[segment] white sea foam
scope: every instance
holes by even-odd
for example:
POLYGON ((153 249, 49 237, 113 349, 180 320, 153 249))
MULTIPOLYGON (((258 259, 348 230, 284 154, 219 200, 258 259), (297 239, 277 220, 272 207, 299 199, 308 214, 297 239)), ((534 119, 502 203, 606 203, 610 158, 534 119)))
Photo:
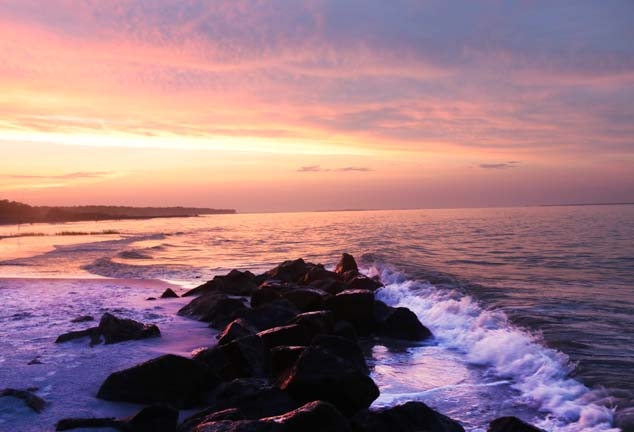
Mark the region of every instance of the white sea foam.
POLYGON ((565 432, 578 432, 619 431, 612 427, 613 410, 594 402, 597 398, 593 392, 577 380, 570 378, 569 374, 573 368, 566 355, 543 345, 539 337, 513 326, 503 312, 485 309, 473 298, 453 290, 440 289, 428 283, 404 279, 403 275, 385 268, 370 268, 370 274, 379 274, 386 286, 377 292, 377 298, 393 306, 406 306, 415 312, 423 323, 431 329, 439 346, 462 353, 466 363, 483 367, 490 376, 510 381, 513 389, 520 391, 516 402, 530 406, 541 414, 540 418, 529 419, 548 431, 565 432))

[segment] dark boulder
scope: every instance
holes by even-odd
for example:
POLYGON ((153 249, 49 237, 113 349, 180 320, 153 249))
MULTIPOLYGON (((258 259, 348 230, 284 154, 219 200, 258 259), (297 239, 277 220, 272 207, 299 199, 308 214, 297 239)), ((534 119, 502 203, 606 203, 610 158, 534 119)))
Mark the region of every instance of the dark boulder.
POLYGON ((275 346, 270 351, 271 375, 274 377, 278 377, 283 374, 294 365, 297 360, 306 347, 304 346, 275 346))
POLYGON ((283 425, 286 432, 346 432, 351 430, 348 420, 344 416, 336 407, 329 403, 322 401, 313 401, 285 414, 263 420, 272 421, 283 425))
POLYGON ((332 295, 335 295, 349 288, 347 284, 341 280, 335 279, 324 279, 314 281, 307 285, 307 287, 318 289, 326 292, 332 295))
POLYGON ((56 430, 61 431, 79 428, 112 428, 124 432, 175 432, 178 421, 178 411, 172 408, 164 406, 150 406, 143 409, 135 415, 125 419, 103 418, 71 418, 60 420, 56 425, 56 430))
POLYGON ((374 331, 376 327, 376 322, 374 312, 374 296, 373 292, 366 290, 348 290, 340 293, 326 301, 326 307, 333 311, 337 320, 344 320, 352 324, 359 335, 368 335, 374 331))
POLYGON ((357 333, 353 325, 348 322, 344 320, 341 320, 336 322, 333 330, 333 334, 347 339, 353 341, 357 341, 358 337, 357 333))
POLYGON ((318 264, 308 270, 304 276, 302 280, 302 284, 307 285, 318 281, 329 280, 338 280, 340 277, 338 273, 326 270, 323 265, 318 264))
POLYGON ((106 344, 116 343, 131 340, 136 340, 156 337, 160 337, 160 330, 156 325, 150 324, 145 324, 129 319, 119 318, 106 312, 101 319, 98 327, 100 332, 103 336, 106 344))
POLYGON ((209 322, 212 327, 218 329, 222 328, 235 319, 240 311, 246 309, 243 299, 231 298, 224 294, 208 294, 199 296, 178 311, 178 315, 191 317, 202 321, 209 322))
POLYGON ((351 340, 340 336, 332 335, 318 335, 311 341, 311 346, 318 346, 337 356, 345 361, 348 366, 355 369, 364 374, 369 374, 369 370, 366 363, 365 358, 361 349, 358 344, 351 340))
POLYGON ((357 411, 368 407, 379 395, 379 391, 372 379, 358 369, 357 365, 335 354, 332 350, 322 346, 309 346, 302 352, 294 366, 290 369, 286 378, 281 380, 280 388, 288 392, 296 399, 301 402, 307 402, 321 400, 333 403, 343 414, 351 414, 357 411))
POLYGON ((98 327, 93 327, 88 329, 76 331, 72 331, 61 335, 56 338, 55 343, 64 343, 69 341, 86 337, 90 337, 91 341, 91 346, 101 343, 101 333, 98 327))
POLYGON ((286 324, 300 312, 292 303, 285 299, 280 299, 254 308, 238 310, 237 317, 242 318, 260 330, 264 330, 286 324))
POLYGON ((516 417, 508 416, 510 417, 502 417, 494 420, 490 423, 488 427, 487 432, 543 432, 543 430, 538 428, 523 421, 516 417))
POLYGON ((214 421, 202 424, 198 426, 194 429, 194 432, 288 432, 283 425, 271 421, 263 420, 244 420, 238 421, 223 420, 219 421, 214 421))
POLYGON ((196 413, 184 420, 177 428, 177 432, 193 432, 199 424, 228 420, 233 421, 245 420, 244 416, 237 408, 230 408, 216 412, 215 408, 209 408, 196 413))
POLYGON ((430 408, 422 402, 409 402, 393 407, 362 411, 353 416, 351 420, 352 426, 355 431, 362 432, 390 432, 394 431, 405 432, 417 432, 421 431, 430 432, 464 432, 464 428, 457 422, 437 412, 430 408))
POLYGON ((35 389, 19 390, 17 389, 8 388, 0 390, 0 397, 6 396, 21 399, 24 403, 27 406, 37 413, 41 413, 46 406, 46 402, 41 398, 34 394, 32 390, 37 390, 35 389))
POLYGON ((217 337, 219 345, 223 345, 230 342, 240 338, 256 334, 258 331, 257 329, 246 321, 242 319, 236 319, 227 325, 223 331, 217 337))
POLYGON ((340 260, 337 264, 335 270, 336 274, 342 275, 347 272, 353 271, 358 273, 358 267, 356 262, 353 256, 344 252, 340 260))
POLYGON ((398 307, 391 310, 388 314, 380 323, 380 327, 379 331, 381 335, 392 338, 414 341, 421 341, 432 337, 431 331, 421 323, 415 313, 404 307, 398 307))
POLYGON ((349 288, 355 290, 366 290, 375 291, 384 285, 376 279, 361 275, 359 275, 347 281, 349 288))
POLYGON ((314 265, 308 264, 301 258, 294 260, 289 260, 284 262, 272 269, 266 272, 265 274, 268 279, 274 279, 286 282, 292 282, 297 283, 302 281, 305 275, 314 265))
POLYGON ((310 341, 310 336, 304 327, 297 324, 291 324, 289 325, 276 327, 262 331, 257 334, 261 339, 266 347, 269 349, 278 346, 308 345, 310 341))
POLYGON ((299 286, 294 284, 275 280, 267 280, 260 285, 256 291, 252 294, 250 303, 252 307, 257 307, 270 302, 281 299, 284 293, 290 290, 299 288, 299 286))
POLYGON ((326 299, 330 297, 330 295, 324 291, 310 288, 303 288, 301 289, 292 290, 283 294, 283 298, 287 299, 296 306, 299 310, 303 312, 320 310, 324 309, 326 299))
POLYGON ((290 322, 290 324, 297 324, 305 328, 309 335, 314 336, 321 334, 332 334, 334 331, 335 321, 333 312, 326 310, 320 310, 318 311, 305 312, 295 316, 290 322))
POLYGON ((219 411, 231 408, 236 408, 245 419, 256 419, 278 415, 285 413, 298 407, 299 405, 290 395, 270 383, 267 379, 259 378, 243 378, 233 380, 229 382, 223 383, 214 390, 208 399, 208 403, 209 409, 219 411))
POLYGON ((179 298, 178 294, 175 293, 171 288, 167 288, 162 294, 160 297, 161 298, 179 298))
POLYGON ((221 276, 215 276, 212 280, 185 293, 183 296, 189 296, 202 295, 212 293, 222 293, 237 296, 249 296, 257 289, 257 285, 255 275, 248 271, 242 272, 233 268, 227 275, 221 276))
POLYGON ((100 387, 97 397, 104 400, 151 404, 156 403, 166 403, 178 408, 191 408, 199 403, 206 384, 206 369, 196 361, 174 355, 164 355, 133 367, 111 374, 100 387))
POLYGON ((193 356, 194 360, 201 362, 208 367, 212 382, 214 376, 217 380, 226 381, 246 377, 265 377, 269 375, 270 370, 269 353, 261 339, 255 335, 240 338, 223 345, 220 345, 200 351, 193 356))

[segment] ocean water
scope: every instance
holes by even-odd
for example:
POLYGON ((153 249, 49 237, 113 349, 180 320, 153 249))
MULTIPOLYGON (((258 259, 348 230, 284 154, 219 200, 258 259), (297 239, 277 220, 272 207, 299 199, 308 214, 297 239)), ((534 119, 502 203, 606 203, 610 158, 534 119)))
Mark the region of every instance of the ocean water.
POLYGON ((516 415, 549 431, 634 431, 634 206, 573 206, 567 207, 217 215, 194 218, 7 226, 0 229, 0 387, 33 388, 51 404, 41 415, 33 413, 9 398, 0 398, 0 430, 48 430, 61 417, 126 415, 138 408, 132 405, 105 403, 93 397, 108 373, 167 352, 186 354, 199 347, 215 343, 215 333, 203 325, 174 315, 188 299, 146 301, 171 285, 181 292, 232 268, 262 272, 284 260, 298 258, 333 266, 343 251, 354 254, 366 273, 380 275, 386 286, 376 294, 389 304, 410 307, 436 336, 433 342, 413 345, 377 340, 367 342, 366 355, 382 394, 374 405, 383 406, 418 399, 462 422, 468 431, 484 431, 490 420, 503 415, 516 415), (90 348, 84 340, 56 346, 53 342, 60 333, 84 327, 68 322, 75 316, 90 314, 98 318, 105 311, 160 325, 163 338, 90 348), (1 237, 18 234, 39 234, 9 238, 1 237), (37 358, 40 364, 27 364, 37 358))

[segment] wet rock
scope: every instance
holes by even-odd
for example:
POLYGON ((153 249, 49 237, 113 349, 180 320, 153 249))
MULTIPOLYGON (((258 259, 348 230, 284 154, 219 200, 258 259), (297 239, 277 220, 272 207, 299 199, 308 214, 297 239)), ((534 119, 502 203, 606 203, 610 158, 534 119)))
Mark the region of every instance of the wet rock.
POLYGON ((223 420, 221 421, 214 421, 202 424, 198 426, 193 430, 196 432, 287 432, 283 425, 266 420, 249 420, 235 421, 223 420))
POLYGON ((323 265, 319 264, 309 269, 302 280, 302 284, 306 285, 320 281, 327 280, 338 280, 340 277, 338 273, 326 270, 323 265))
POLYGON ((346 432, 351 430, 348 420, 344 416, 334 405, 323 401, 314 401, 282 415, 267 419, 267 420, 282 424, 286 432, 346 432))
POLYGON ((236 319, 227 325, 223 331, 217 337, 219 345, 223 345, 233 341, 240 338, 256 334, 258 331, 258 329, 251 325, 245 320, 241 319, 236 319))
POLYGON ((175 293, 171 288, 167 288, 161 295, 160 298, 164 298, 162 299, 169 298, 179 298, 178 294, 175 293))
POLYGON ((318 311, 304 312, 295 316, 290 322, 290 324, 297 324, 305 328, 309 335, 314 336, 321 334, 332 334, 334 331, 335 320, 333 311, 323 310, 318 311))
POLYGON ((256 419, 278 415, 285 413, 298 407, 299 405, 290 395, 270 383, 267 379, 261 378, 243 378, 224 383, 217 387, 211 395, 208 400, 209 409, 213 409, 219 411, 230 408, 234 408, 238 410, 245 419, 256 419))
POLYGON ((360 432, 390 432, 394 431, 407 432, 417 432, 421 431, 430 432, 464 432, 464 428, 457 422, 437 412, 430 408, 422 402, 407 402, 407 403, 393 407, 374 410, 365 410, 356 414, 351 420, 353 430, 360 432))
POLYGON ((349 288, 355 290, 366 290, 375 291, 383 286, 383 284, 377 280, 363 275, 358 275, 347 281, 349 288))
POLYGON ((487 432, 544 432, 543 430, 529 424, 523 421, 516 417, 508 416, 510 417, 503 417, 496 419, 490 423, 487 432))
POLYGON ((106 344, 116 343, 131 340, 136 340, 156 337, 160 337, 160 330, 156 325, 150 324, 145 324, 129 319, 119 318, 106 312, 101 319, 98 327, 100 332, 103 336, 106 344))
POLYGON ((222 276, 216 276, 211 280, 183 294, 183 296, 194 296, 212 293, 222 293, 235 296, 250 296, 257 288, 256 277, 249 271, 241 271, 234 269, 226 275, 222 276))
POLYGON ((309 288, 304 288, 300 289, 292 290, 283 294, 283 298, 287 299, 297 307, 300 311, 305 312, 310 311, 323 310, 326 299, 330 297, 325 291, 309 288))
POLYGON ((174 355, 165 355, 130 368, 116 372, 110 375, 101 386, 96 397, 104 400, 151 404, 156 403, 166 403, 178 408, 191 408, 199 403, 204 390, 207 376, 205 368, 196 361, 174 355))
POLYGON ((344 320, 341 320, 336 322, 333 330, 333 334, 347 339, 355 342, 358 338, 357 333, 353 325, 344 320))
POLYGON ((415 313, 408 309, 403 307, 392 308, 380 324, 380 334, 391 338, 415 341, 421 341, 432 337, 431 331, 421 323, 415 313))
POLYGON ((347 284, 341 280, 329 279, 324 279, 311 282, 307 287, 319 289, 328 293, 332 295, 335 295, 349 288, 347 284))
POLYGON ((153 301, 157 300, 156 297, 149 297, 145 299, 148 301, 153 301))
POLYGON ((13 397, 19 399, 23 401, 25 405, 37 413, 41 413, 46 406, 46 402, 41 398, 33 393, 36 389, 19 390, 11 388, 8 388, 0 390, 0 397, 13 397))
POLYGON ((39 357, 39 356, 26 363, 28 364, 26 365, 39 365, 43 364, 39 357))
POLYGON ((252 294, 250 303, 252 307, 258 307, 270 302, 281 299, 284 292, 297 287, 296 285, 278 281, 266 281, 260 285, 256 291, 252 294))
POLYGON ((275 346, 270 351, 271 373, 273 377, 278 377, 281 375, 294 365, 303 351, 305 350, 306 346, 275 346))
POLYGON ((269 353, 261 339, 257 335, 253 335, 234 340, 226 344, 217 346, 203 350, 195 354, 193 358, 197 361, 201 362, 207 366, 211 374, 221 381, 226 381, 246 377, 265 377, 269 375, 270 370, 269 353))
POLYGON ((243 299, 231 298, 224 294, 214 293, 199 296, 178 311, 178 315, 191 317, 204 322, 209 322, 213 328, 222 328, 235 319, 240 311, 246 309, 243 299))
POLYGON ((91 345, 95 345, 101 343, 101 333, 99 327, 93 327, 93 328, 65 333, 57 337, 54 343, 64 343, 69 341, 86 337, 90 337, 91 341, 91 345))
POLYGON ((287 300, 282 299, 267 303, 261 306, 249 309, 243 309, 238 311, 237 316, 245 320, 260 330, 264 330, 286 324, 300 312, 292 303, 287 300))
POLYGON ((307 402, 321 400, 333 403, 343 414, 351 414, 361 409, 367 408, 379 395, 379 391, 374 382, 364 373, 360 371, 356 362, 341 357, 325 346, 309 346, 302 353, 295 364, 290 370, 287 377, 281 381, 280 388, 287 391, 296 399, 301 402, 307 402))
POLYGON ((71 320, 71 323, 81 323, 85 322, 94 321, 94 319, 92 316, 88 315, 84 315, 75 318, 71 320))
POLYGON ((141 411, 133 416, 126 419, 104 418, 71 418, 60 420, 56 425, 56 430, 61 431, 79 428, 112 428, 124 432, 175 432, 178 421, 178 411, 172 408, 163 406, 151 406, 142 409, 141 411))
POLYGON ((214 408, 209 408, 194 414, 183 421, 177 428, 177 432, 193 432, 199 424, 223 421, 227 420, 234 421, 245 420, 244 416, 237 408, 231 408, 219 411, 214 408))
POLYGON ((278 346, 301 345, 308 345, 310 341, 310 336, 304 327, 297 324, 291 324, 289 325, 276 327, 262 331, 257 334, 268 349, 278 346))
POLYGON ((369 374, 369 370, 366 363, 365 358, 358 344, 346 338, 334 335, 318 335, 311 341, 311 346, 318 346, 323 348, 344 360, 348 366, 353 368, 364 374, 369 374))
POLYGON ((356 262, 353 256, 349 254, 344 253, 339 261, 336 266, 335 271, 337 274, 342 275, 347 272, 358 272, 358 267, 356 262))
POLYGON ((368 335, 374 331, 376 327, 376 322, 374 312, 374 296, 373 292, 366 290, 348 290, 340 293, 326 301, 326 307, 334 312, 336 319, 340 320, 344 320, 352 324, 356 331, 360 335, 368 335))
POLYGON ((267 278, 279 280, 285 282, 292 282, 297 283, 302 281, 305 275, 313 265, 309 265, 301 258, 299 259, 286 261, 274 268, 266 272, 265 274, 267 278))

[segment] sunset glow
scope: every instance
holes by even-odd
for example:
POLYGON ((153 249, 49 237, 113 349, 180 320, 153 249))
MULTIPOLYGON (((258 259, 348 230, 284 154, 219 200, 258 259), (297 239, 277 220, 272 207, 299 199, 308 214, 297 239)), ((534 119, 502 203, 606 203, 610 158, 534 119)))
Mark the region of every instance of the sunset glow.
POLYGON ((509 4, 460 2, 290 1, 269 2, 203 1, 7 1, 0 3, 0 197, 37 204, 73 204, 196 205, 253 211, 484 206, 634 201, 634 8, 631 2, 556 4, 546 2, 509 4))

